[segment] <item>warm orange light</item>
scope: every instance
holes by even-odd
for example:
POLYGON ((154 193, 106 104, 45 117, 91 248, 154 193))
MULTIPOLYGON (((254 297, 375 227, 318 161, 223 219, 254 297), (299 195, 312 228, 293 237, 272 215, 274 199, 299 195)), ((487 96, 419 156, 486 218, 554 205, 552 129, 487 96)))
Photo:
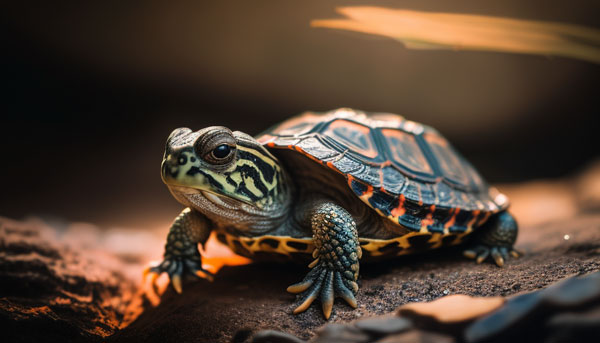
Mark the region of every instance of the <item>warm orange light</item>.
POLYGON ((223 266, 236 266, 248 264, 252 262, 250 259, 241 256, 234 253, 226 246, 217 240, 214 230, 211 234, 202 251, 203 261, 203 268, 214 274, 218 272, 223 266))
MULTIPOLYGON (((214 230, 201 251, 203 264, 202 267, 207 271, 215 275, 219 270, 225 266, 238 266, 248 264, 253 262, 249 259, 241 256, 234 253, 226 246, 221 243, 217 240, 214 230)), ((166 290, 170 280, 164 275, 159 275, 149 271, 149 266, 144 272, 143 278, 144 280, 142 291, 146 298, 153 306, 157 306, 160 302, 160 297, 166 290)), ((212 276, 205 273, 200 272, 196 274, 202 278, 213 281, 212 276)), ((155 261, 149 265, 156 265, 161 262, 155 261)))

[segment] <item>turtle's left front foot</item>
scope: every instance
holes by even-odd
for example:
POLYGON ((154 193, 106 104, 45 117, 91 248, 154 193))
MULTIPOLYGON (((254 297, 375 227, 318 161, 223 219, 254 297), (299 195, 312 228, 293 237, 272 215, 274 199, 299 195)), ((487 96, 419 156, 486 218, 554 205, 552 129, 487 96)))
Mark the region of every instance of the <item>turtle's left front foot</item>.
POLYGON ((349 213, 342 208, 332 203, 325 203, 317 207, 311 219, 311 223, 313 231, 313 237, 316 247, 313 253, 314 261, 308 266, 312 269, 301 282, 288 287, 288 292, 295 293, 301 293, 301 304, 292 312, 296 314, 305 311, 319 295, 320 296, 323 312, 326 319, 330 317, 335 297, 339 296, 354 308, 358 307, 355 296, 358 291, 357 281, 359 270, 359 260, 362 252, 358 241, 356 225, 349 213))
POLYGON ((165 247, 164 260, 157 265, 148 267, 144 270, 144 281, 147 275, 151 275, 151 282, 152 290, 156 289, 155 284, 156 278, 163 273, 167 273, 171 281, 171 284, 177 293, 182 293, 182 280, 187 277, 196 278, 205 278, 212 281, 212 275, 202 268, 202 263, 201 256, 198 250, 198 243, 204 244, 208 238, 210 232, 208 219, 199 213, 187 207, 175 220, 170 229, 165 247))
POLYGON ((213 282, 213 275, 202 268, 202 263, 200 254, 195 246, 190 248, 190 253, 185 255, 183 254, 174 254, 166 253, 162 262, 157 265, 148 267, 144 269, 144 281, 147 275, 151 275, 151 279, 152 287, 155 287, 154 283, 157 277, 163 273, 167 273, 174 289, 178 293, 182 294, 182 282, 185 278, 198 279, 206 279, 213 282))
POLYGON ((503 267, 505 262, 510 256, 517 258, 523 254, 513 248, 513 246, 517 238, 518 228, 517 224, 513 217, 508 212, 504 211, 495 215, 491 218, 479 230, 481 232, 474 237, 474 241, 471 246, 463 252, 463 256, 476 260, 477 263, 481 263, 490 256, 499 267, 503 267))

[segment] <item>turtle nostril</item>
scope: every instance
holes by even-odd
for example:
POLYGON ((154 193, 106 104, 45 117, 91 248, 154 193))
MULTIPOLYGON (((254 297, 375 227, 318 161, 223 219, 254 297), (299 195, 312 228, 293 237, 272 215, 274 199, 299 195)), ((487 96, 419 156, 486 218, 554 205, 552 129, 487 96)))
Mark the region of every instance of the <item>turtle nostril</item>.
POLYGON ((165 164, 170 167, 175 167, 179 165, 179 164, 183 164, 186 162, 182 160, 182 157, 185 159, 185 156, 180 156, 179 157, 175 154, 171 154, 173 153, 169 154, 168 154, 165 159, 165 164))
POLYGON ((187 157, 184 155, 182 155, 178 157, 177 162, 179 165, 183 165, 187 163, 187 157))

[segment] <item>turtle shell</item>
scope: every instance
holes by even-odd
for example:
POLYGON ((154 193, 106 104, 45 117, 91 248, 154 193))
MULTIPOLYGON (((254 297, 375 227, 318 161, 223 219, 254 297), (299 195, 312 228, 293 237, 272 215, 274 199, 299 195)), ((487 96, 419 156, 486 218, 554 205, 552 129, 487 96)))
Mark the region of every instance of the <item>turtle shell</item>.
POLYGON ((344 175, 353 193, 379 214, 402 226, 415 231, 447 234, 451 232, 464 233, 484 223, 491 214, 504 210, 508 207, 507 198, 486 183, 473 166, 460 155, 445 138, 432 128, 406 119, 398 115, 386 113, 367 113, 350 109, 340 109, 324 113, 307 112, 276 125, 257 137, 258 142, 270 148, 289 149, 302 154, 334 171, 344 175))

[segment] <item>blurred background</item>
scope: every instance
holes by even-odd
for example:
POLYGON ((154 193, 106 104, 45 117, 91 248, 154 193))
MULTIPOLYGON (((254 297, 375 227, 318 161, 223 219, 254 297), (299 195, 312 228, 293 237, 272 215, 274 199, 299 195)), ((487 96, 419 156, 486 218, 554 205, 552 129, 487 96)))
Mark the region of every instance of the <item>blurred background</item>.
MULTIPOLYGON (((0 137, 0 215, 19 219, 32 214, 121 227, 166 226, 181 209, 160 180, 159 167, 166 138, 175 127, 187 126, 195 130, 211 125, 224 125, 253 135, 282 120, 306 110, 323 111, 341 107, 400 113, 407 118, 436 127, 476 166, 489 182, 501 184, 572 176, 599 157, 598 130, 600 65, 565 58, 486 52, 408 50, 393 40, 355 33, 309 27, 311 19, 336 18, 336 6, 365 5, 364 1, 176 1, 125 1, 25 1, 4 4, 0 16, 2 77, 0 137)), ((367 1, 371 5, 426 11, 476 14, 572 23, 600 29, 600 2, 583 0, 531 2, 513 0, 479 1, 406 0, 402 1, 367 1)))

